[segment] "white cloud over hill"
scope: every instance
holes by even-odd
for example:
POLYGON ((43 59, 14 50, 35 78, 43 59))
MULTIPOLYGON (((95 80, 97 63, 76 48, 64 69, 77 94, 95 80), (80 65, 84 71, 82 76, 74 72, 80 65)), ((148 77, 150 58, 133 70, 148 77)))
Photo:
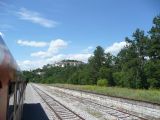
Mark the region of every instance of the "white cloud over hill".
MULTIPOLYGON (((22 70, 28 70, 33 69, 40 68, 47 64, 52 64, 58 61, 60 61, 66 59, 77 60, 85 62, 89 61, 88 60, 88 59, 92 54, 88 52, 84 53, 70 54, 62 54, 61 55, 60 50, 64 49, 68 47, 68 42, 64 40, 60 39, 55 39, 57 40, 52 40, 49 42, 29 41, 18 41, 17 44, 25 46, 39 47, 48 46, 48 48, 44 51, 39 51, 31 53, 30 56, 32 57, 31 60, 18 61, 18 63, 22 70), (39 43, 39 45, 37 44, 35 43, 39 43), (41 44, 44 43, 46 44, 41 44)), ((91 47, 89 47, 85 49, 88 50, 94 49, 91 47)))
POLYGON ((120 42, 116 42, 114 43, 110 46, 105 49, 105 52, 108 53, 108 52, 114 55, 115 55, 123 48, 128 44, 124 41, 120 42))
POLYGON ((32 53, 31 54, 32 57, 41 57, 42 58, 51 57, 55 54, 56 54, 62 49, 63 49, 68 46, 68 43, 65 41, 61 39, 55 39, 57 40, 52 40, 49 44, 49 46, 47 50, 45 51, 40 51, 32 53))
MULTIPOLYGON (((60 61, 64 59, 70 59, 77 60, 85 62, 88 62, 88 59, 91 55, 92 57, 93 48, 94 47, 90 46, 83 50, 82 51, 81 53, 77 53, 73 54, 72 53, 68 54, 62 54, 60 51, 68 47, 68 42, 64 40, 60 39, 55 39, 57 40, 52 40, 49 42, 29 41, 18 41, 17 43, 20 45, 27 46, 38 47, 42 47, 47 46, 46 50, 42 51, 40 51, 34 52, 30 54, 31 58, 31 60, 18 61, 18 63, 20 66, 22 70, 28 70, 32 69, 41 68, 45 65, 48 64, 52 64, 58 61, 60 61)), ((116 55, 121 49, 127 45, 127 43, 123 41, 124 42, 116 42, 114 43, 110 46, 105 49, 106 54, 108 52, 114 55, 116 55)))

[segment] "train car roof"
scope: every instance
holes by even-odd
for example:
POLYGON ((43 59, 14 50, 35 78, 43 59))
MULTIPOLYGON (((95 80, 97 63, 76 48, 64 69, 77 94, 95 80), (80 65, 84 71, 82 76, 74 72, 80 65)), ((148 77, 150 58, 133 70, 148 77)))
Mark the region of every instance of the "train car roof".
POLYGON ((0 36, 0 67, 3 63, 3 65, 8 64, 10 68, 11 68, 17 71, 20 71, 20 69, 18 65, 12 55, 5 43, 1 35, 0 36))

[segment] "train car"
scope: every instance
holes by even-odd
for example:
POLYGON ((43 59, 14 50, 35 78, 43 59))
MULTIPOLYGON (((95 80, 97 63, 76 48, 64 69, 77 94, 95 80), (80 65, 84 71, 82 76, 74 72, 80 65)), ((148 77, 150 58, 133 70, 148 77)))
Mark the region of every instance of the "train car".
POLYGON ((19 120, 22 118, 23 106, 24 96, 26 84, 26 82, 23 78, 23 75, 15 60, 14 59, 5 43, 4 42, 1 35, 0 36, 0 120, 19 120))

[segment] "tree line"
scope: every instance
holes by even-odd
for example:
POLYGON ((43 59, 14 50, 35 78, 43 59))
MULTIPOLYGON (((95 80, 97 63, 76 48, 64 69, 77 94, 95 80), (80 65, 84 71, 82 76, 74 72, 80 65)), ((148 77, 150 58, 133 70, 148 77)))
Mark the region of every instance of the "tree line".
POLYGON ((45 65, 42 69, 38 69, 29 71, 23 71, 25 78, 33 82, 48 83, 62 83, 77 84, 90 85, 94 85, 101 81, 103 81, 106 86, 118 86, 122 87, 146 89, 151 88, 160 88, 160 16, 156 16, 153 20, 153 25, 146 35, 143 30, 137 29, 133 34, 131 38, 127 37, 125 38, 126 46, 115 56, 109 53, 105 53, 104 49, 100 46, 97 46, 92 56, 88 59, 88 63, 77 66, 54 67, 50 65, 45 65), (37 74, 39 72, 42 74, 37 74))

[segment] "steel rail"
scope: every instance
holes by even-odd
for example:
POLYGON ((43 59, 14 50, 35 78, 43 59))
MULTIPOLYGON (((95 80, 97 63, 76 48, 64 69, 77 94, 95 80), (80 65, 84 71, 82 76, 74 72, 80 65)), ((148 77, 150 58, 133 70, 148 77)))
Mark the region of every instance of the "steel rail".
MULTIPOLYGON (((75 120, 77 116, 77 120, 85 120, 85 119, 78 115, 78 114, 71 110, 67 107, 62 104, 58 101, 54 99, 54 98, 43 91, 37 87, 36 88, 33 84, 32 86, 38 94, 47 105, 55 114, 59 120, 63 120, 64 118, 63 119, 64 116, 67 117, 65 115, 63 116, 58 114, 57 110, 53 108, 53 106, 47 102, 47 101, 42 94, 40 94, 43 93, 44 94, 52 100, 52 105, 54 103, 59 105, 65 109, 63 110, 66 110, 70 112, 71 114, 69 115, 73 114, 72 117, 74 114, 75 117, 74 118, 75 120), (41 91, 41 93, 39 92, 41 91)), ((64 113, 67 111, 62 111, 60 112, 64 113)), ((70 117, 72 116, 67 116, 70 117)))
MULTIPOLYGON (((117 109, 112 107, 106 106, 95 102, 87 99, 85 98, 81 98, 77 96, 74 96, 70 94, 59 91, 61 93, 65 94, 66 96, 70 96, 75 98, 76 100, 82 102, 82 100, 84 104, 94 105, 94 108, 96 106, 100 106, 104 108, 111 109, 115 111, 120 112, 120 113, 128 115, 129 118, 129 116, 132 117, 132 116, 138 118, 142 120, 148 120, 146 118, 142 117, 136 115, 131 113, 125 112, 122 110, 117 109)), ((114 115, 113 113, 107 113, 110 114, 116 117, 122 118, 124 117, 119 117, 118 115, 114 115)), ((50 89, 52 88, 46 87, 50 89)))

